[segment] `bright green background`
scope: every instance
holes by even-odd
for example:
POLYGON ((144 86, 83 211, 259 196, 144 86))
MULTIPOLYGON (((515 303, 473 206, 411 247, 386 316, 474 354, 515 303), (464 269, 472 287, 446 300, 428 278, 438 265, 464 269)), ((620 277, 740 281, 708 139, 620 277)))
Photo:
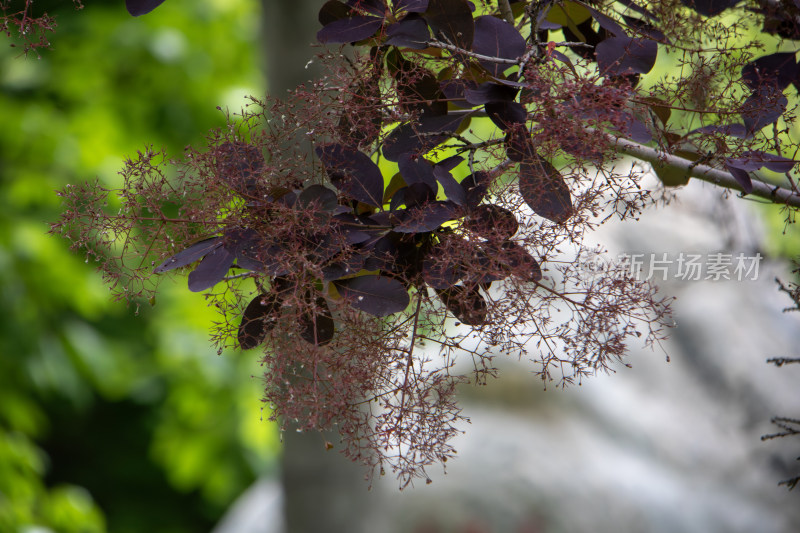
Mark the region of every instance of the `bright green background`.
POLYGON ((35 1, 32 9, 57 16, 59 27, 50 37, 52 49, 26 57, 0 39, 0 404, 0 532, 31 531, 37 526, 60 532, 192 532, 209 530, 229 503, 262 472, 275 471, 278 432, 261 411, 258 353, 215 353, 207 339, 211 315, 200 296, 186 291, 185 280, 165 286, 156 306, 139 312, 112 301, 98 274, 84 264, 84 258, 67 250, 68 242, 45 234, 60 213, 60 201, 53 191, 68 184, 98 179, 105 187, 119 187, 122 162, 150 143, 178 158, 187 144, 199 145, 208 129, 225 124, 217 104, 238 112, 246 95, 264 93, 257 58, 258 3, 254 0, 170 0, 147 17, 133 18, 126 13, 123 0, 85 2, 86 8, 76 13, 69 1, 35 1))

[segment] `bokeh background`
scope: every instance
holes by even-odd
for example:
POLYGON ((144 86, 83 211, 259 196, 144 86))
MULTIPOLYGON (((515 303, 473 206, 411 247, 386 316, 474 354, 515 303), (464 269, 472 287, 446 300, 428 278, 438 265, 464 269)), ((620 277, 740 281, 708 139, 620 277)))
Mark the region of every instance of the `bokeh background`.
POLYGON ((119 187, 122 162, 150 143, 179 159, 186 144, 200 145, 209 130, 225 124, 225 116, 216 106, 239 111, 246 95, 264 93, 259 41, 260 6, 254 0, 170 0, 159 8, 159 17, 130 18, 122 0, 92 1, 77 12, 70 1, 36 1, 32 9, 56 16, 59 28, 49 36, 53 47, 24 57, 3 38, 0 50, 0 336, 0 531, 19 531, 26 523, 61 532, 209 531, 225 509, 260 473, 274 471, 279 447, 277 430, 260 411, 259 367, 253 354, 217 354, 208 341, 208 326, 213 317, 200 298, 185 290, 185 281, 166 285, 154 308, 144 305, 139 311, 111 301, 107 287, 85 258, 68 251, 68 242, 46 234, 49 224, 58 218, 61 206, 55 191, 70 183, 98 180, 104 187, 119 187))
POLYGON ((635 225, 608 226, 596 238, 613 253, 692 252, 763 253, 760 283, 665 283, 664 291, 679 296, 669 365, 661 353, 634 350, 632 367, 566 391, 543 391, 524 363, 498 362, 504 375, 486 388, 463 390, 466 413, 473 420, 456 444, 461 454, 444 471, 429 472, 435 483, 398 492, 393 479, 377 480, 369 493, 360 470, 321 447, 322 438, 287 435, 285 448, 260 401, 258 353, 216 352, 209 343, 208 327, 215 315, 179 280, 164 283, 156 304, 135 309, 113 302, 98 273, 62 240, 45 234, 62 209, 55 191, 70 183, 96 180, 110 188, 119 186, 123 161, 150 144, 179 159, 186 145, 201 146, 209 129, 225 125, 225 110, 236 113, 251 94, 279 93, 314 73, 303 67, 315 32, 317 1, 168 0, 148 17, 130 18, 122 0, 88 0, 80 12, 67 0, 38 0, 33 7, 58 17, 51 48, 26 57, 0 40, 0 532, 175 532, 261 533, 286 531, 415 532, 543 531, 792 532, 800 522, 796 496, 775 485, 795 472, 796 443, 760 443, 759 436, 775 430, 768 418, 800 414, 797 370, 765 366, 766 357, 799 356, 800 326, 796 316, 780 313, 790 302, 775 290, 773 276, 791 277, 785 258, 800 253, 798 234, 784 235, 782 214, 740 201, 723 201, 715 189, 695 184, 682 191, 683 202, 650 213, 635 225), (283 504, 294 521, 290 528, 283 523, 283 504))

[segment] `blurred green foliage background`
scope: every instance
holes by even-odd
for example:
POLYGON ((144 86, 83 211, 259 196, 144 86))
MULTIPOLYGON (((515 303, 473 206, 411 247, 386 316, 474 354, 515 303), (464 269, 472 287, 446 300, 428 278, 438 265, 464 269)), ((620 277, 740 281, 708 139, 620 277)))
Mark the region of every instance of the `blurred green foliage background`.
POLYGON ((186 279, 164 284, 157 305, 136 311, 112 300, 99 275, 84 264, 84 258, 68 250, 68 242, 46 235, 48 224, 58 218, 61 207, 55 191, 70 183, 97 180, 107 188, 119 187, 122 162, 149 143, 179 159, 186 144, 199 145, 210 128, 224 126, 225 118, 216 105, 238 112, 247 94, 263 94, 263 80, 258 68, 258 3, 253 0, 170 0, 158 9, 158 16, 129 17, 121 0, 86 1, 84 10, 76 11, 69 0, 34 2, 36 14, 46 12, 57 17, 58 30, 49 36, 53 48, 23 57, 7 38, 0 41, 0 449, 0 532, 22 531, 95 532, 207 532, 227 506, 260 473, 277 470, 278 432, 261 411, 258 356, 254 353, 228 353, 218 356, 208 341, 208 326, 214 318, 199 295, 185 290, 186 279))

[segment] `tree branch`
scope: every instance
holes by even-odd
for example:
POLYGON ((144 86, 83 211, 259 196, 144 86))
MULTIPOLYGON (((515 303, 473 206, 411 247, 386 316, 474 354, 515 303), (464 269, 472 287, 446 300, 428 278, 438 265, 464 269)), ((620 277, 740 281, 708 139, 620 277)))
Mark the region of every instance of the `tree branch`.
MULTIPOLYGON (((691 161, 632 141, 609 134, 605 134, 610 141, 623 153, 655 165, 666 165, 683 171, 689 176, 726 188, 744 192, 742 187, 731 174, 725 171, 691 161)), ((750 195, 766 199, 774 203, 800 208, 800 194, 796 191, 778 186, 771 185, 762 181, 753 181, 753 189, 750 195)), ((590 132, 596 131, 592 128, 585 128, 590 132)))
POLYGON ((510 4, 509 0, 498 0, 498 6, 500 13, 505 20, 509 23, 513 25, 514 23, 514 16, 510 4))

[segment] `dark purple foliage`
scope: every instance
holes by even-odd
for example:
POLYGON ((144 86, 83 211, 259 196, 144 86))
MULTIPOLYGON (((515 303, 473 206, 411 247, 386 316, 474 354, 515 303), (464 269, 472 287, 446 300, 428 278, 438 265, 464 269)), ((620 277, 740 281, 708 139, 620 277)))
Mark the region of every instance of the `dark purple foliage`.
POLYGON ((232 265, 235 259, 234 254, 230 253, 226 248, 221 246, 213 250, 204 257, 195 269, 188 275, 188 286, 191 291, 198 292, 211 288, 223 279, 232 265))
POLYGON ((510 101, 500 101, 498 102, 490 102, 485 104, 484 108, 487 114, 494 124, 504 131, 508 131, 518 125, 524 124, 527 119, 527 112, 525 107, 517 102, 510 101))
POLYGON ((434 167, 434 176, 442 187, 448 199, 458 206, 462 206, 466 204, 467 200, 466 194, 463 187, 458 183, 444 164, 440 163, 434 167))
POLYGON ((419 183, 426 184, 434 193, 437 189, 437 183, 434 174, 434 169, 432 164, 422 157, 415 158, 409 153, 405 153, 400 156, 398 160, 398 164, 400 172, 406 184, 411 185, 419 183))
POLYGON ((498 102, 511 101, 515 99, 518 92, 516 88, 492 82, 485 82, 476 87, 466 87, 463 93, 466 100, 471 104, 476 105, 480 105, 492 102, 498 102))
POLYGON ((260 294, 253 298, 244 311, 238 332, 237 339, 240 347, 245 350, 253 348, 259 345, 263 340, 266 334, 275 326, 277 316, 280 310, 280 300, 273 295, 264 294, 260 294))
POLYGON ((359 41, 373 36, 379 30, 383 23, 383 19, 372 16, 358 15, 336 20, 323 27, 317 34, 317 38, 319 42, 328 44, 347 43, 359 41))
POLYGON ((317 297, 313 309, 307 311, 301 315, 298 324, 300 337, 309 343, 318 346, 322 346, 327 344, 333 339, 335 332, 335 327, 331 312, 324 297, 317 297))
POLYGON ((707 16, 712 16, 718 14, 737 3, 738 0, 680 0, 683 4, 693 9, 698 13, 707 16))
POLYGON ((770 85, 762 86, 750 96, 743 104, 741 114, 747 133, 752 134, 773 123, 781 116, 786 109, 788 104, 788 100, 777 87, 770 85))
POLYGON ((429 0, 396 0, 394 3, 395 12, 407 11, 410 12, 422 13, 428 9, 429 0))
POLYGON ((488 307, 486 301, 481 295, 477 286, 473 285, 469 286, 455 285, 448 288, 436 290, 437 294, 444 304, 447 309, 458 319, 463 323, 472 326, 480 326, 486 323, 488 314, 488 307))
POLYGON ((222 237, 214 237, 212 238, 203 240, 197 243, 169 258, 154 269, 154 273, 163 273, 189 264, 199 259, 214 250, 222 244, 222 237))
MULTIPOLYGON (((482 55, 507 59, 515 59, 523 55, 526 49, 526 42, 516 28, 507 22, 493 16, 485 15, 476 18, 474 22, 474 28, 473 51, 482 55)), ((486 60, 479 60, 480 64, 494 76, 498 78, 509 65, 486 60)))
POLYGON ((613 37, 604 40, 597 45, 596 49, 598 68, 602 75, 621 75, 635 73, 644 74, 650 71, 654 66, 658 51, 658 43, 647 39, 639 39, 624 37, 613 37))
POLYGON ((164 2, 164 0, 126 0, 126 7, 129 13, 133 16, 138 16, 149 13, 164 2))
POLYGON ((337 144, 328 144, 316 148, 316 152, 323 164, 330 180, 342 193, 358 201, 377 207, 382 206, 383 192, 383 178, 379 168, 371 159, 360 151, 337 144))
POLYGON ((388 135, 382 147, 384 156, 387 160, 396 162, 402 154, 409 152, 421 154, 426 152, 448 138, 458 127, 464 119, 465 115, 434 115, 422 114, 417 123, 410 122, 397 127, 388 135))
POLYGON ((573 214, 570 192, 563 178, 553 165, 539 156, 533 160, 520 163, 519 182, 520 192, 524 200, 535 213, 554 222, 563 223, 573 214))
POLYGON ((742 70, 742 78, 750 89, 756 90, 765 85, 770 85, 781 91, 800 78, 800 71, 795 57, 797 52, 780 52, 761 57, 747 64, 742 70))
POLYGON ((430 0, 426 11, 424 15, 436 38, 450 43, 467 50, 471 49, 474 35, 474 23, 470 6, 466 0, 430 0))
POLYGON ((387 38, 385 44, 401 47, 405 47, 413 49, 423 49, 427 47, 426 43, 430 38, 430 32, 427 23, 421 18, 412 14, 400 21, 388 27, 386 34, 387 38))
POLYGON ((359 310, 378 317, 390 315, 405 310, 410 301, 406 287, 398 280, 386 276, 374 275, 366 275, 353 278, 335 281, 335 285, 340 294, 347 300, 348 304, 359 310))

